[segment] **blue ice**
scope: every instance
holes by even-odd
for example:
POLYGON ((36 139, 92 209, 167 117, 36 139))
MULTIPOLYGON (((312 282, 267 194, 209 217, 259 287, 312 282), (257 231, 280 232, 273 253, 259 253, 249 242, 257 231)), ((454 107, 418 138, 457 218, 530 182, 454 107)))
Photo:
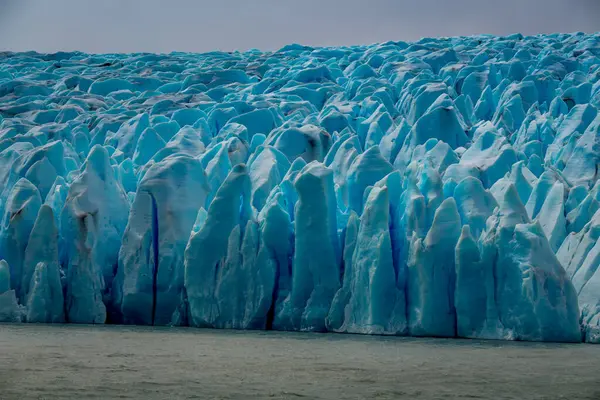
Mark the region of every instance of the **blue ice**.
POLYGON ((600 35, 579 33, 529 36, 478 36, 331 48, 292 45, 273 52, 190 53, 110 55, 6 53, 0 64, 0 321, 18 322, 163 325, 520 340, 600 343, 600 73, 600 35))

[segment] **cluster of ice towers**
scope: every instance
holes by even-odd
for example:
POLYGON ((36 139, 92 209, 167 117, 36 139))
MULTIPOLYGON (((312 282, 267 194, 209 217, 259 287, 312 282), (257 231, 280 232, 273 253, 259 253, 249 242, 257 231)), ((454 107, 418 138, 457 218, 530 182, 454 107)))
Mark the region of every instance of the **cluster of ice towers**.
POLYGON ((46 323, 131 324, 547 341, 600 342, 600 112, 600 35, 579 33, 524 37, 520 35, 424 39, 416 43, 392 42, 369 46, 320 48, 292 45, 276 51, 108 55, 15 53, 0 53, 0 304, 0 320, 46 323))

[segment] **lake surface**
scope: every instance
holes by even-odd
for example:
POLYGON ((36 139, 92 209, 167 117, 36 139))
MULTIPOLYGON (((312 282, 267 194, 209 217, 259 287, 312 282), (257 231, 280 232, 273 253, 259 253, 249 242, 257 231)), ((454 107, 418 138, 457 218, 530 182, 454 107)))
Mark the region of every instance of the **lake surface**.
POLYGON ((324 334, 198 330, 183 328, 154 328, 114 326, 24 325, 0 325, 0 399, 277 399, 570 399, 600 399, 600 346, 406 338, 324 334))

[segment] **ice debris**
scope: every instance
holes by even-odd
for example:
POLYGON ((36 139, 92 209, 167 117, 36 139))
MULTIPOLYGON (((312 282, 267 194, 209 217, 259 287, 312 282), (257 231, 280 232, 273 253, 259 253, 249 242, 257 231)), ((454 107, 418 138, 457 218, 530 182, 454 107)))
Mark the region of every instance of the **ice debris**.
POLYGON ((0 321, 106 323, 284 330, 600 343, 600 35, 578 33, 530 36, 476 36, 334 48, 287 46, 277 51, 109 55, 13 53, 0 53, 0 321))

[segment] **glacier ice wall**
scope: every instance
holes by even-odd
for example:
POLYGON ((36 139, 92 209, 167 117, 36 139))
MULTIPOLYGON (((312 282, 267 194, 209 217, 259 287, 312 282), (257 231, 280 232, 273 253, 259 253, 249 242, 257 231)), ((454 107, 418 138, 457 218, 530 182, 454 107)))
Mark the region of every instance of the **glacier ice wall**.
POLYGON ((0 321, 145 324, 244 329, 262 329, 571 342, 600 342, 600 38, 599 34, 522 35, 424 39, 416 43, 390 42, 368 46, 325 48, 290 45, 276 51, 150 54, 0 53, 0 321))

